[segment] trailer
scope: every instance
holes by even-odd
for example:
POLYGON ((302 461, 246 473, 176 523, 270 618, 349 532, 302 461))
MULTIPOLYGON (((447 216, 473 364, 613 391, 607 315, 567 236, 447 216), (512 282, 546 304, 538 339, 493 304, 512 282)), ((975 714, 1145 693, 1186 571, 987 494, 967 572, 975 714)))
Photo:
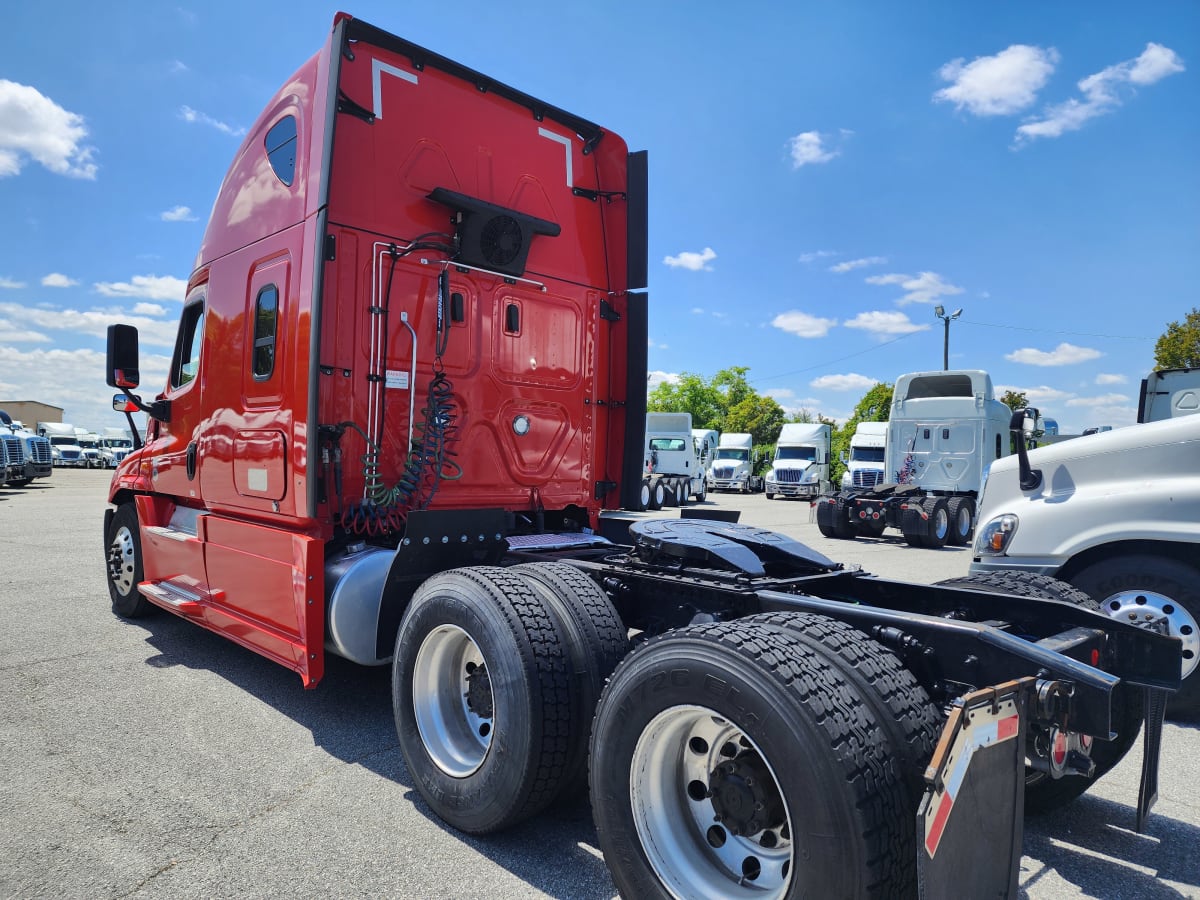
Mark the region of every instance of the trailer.
POLYGON ((117 616, 171 612, 279 663, 316 689, 331 653, 365 666, 389 666, 399 748, 413 787, 440 820, 468 834, 493 833, 535 816, 558 798, 589 791, 602 854, 623 896, 993 896, 1016 891, 1024 807, 1066 804, 1122 759, 1145 723, 1141 826, 1156 794, 1162 699, 1179 684, 1179 641, 1096 613, 1066 585, 1025 575, 933 586, 887 581, 847 568, 796 542, 746 524, 638 513, 646 444, 646 159, 611 131, 352 17, 338 13, 328 42, 280 90, 248 133, 221 187, 189 282, 167 382, 152 400, 135 393, 140 383, 137 329, 111 325, 105 373, 118 410, 147 413, 146 435, 114 471, 103 527, 108 590, 117 616))
POLYGON ((900 531, 909 546, 932 548, 967 545, 973 537, 977 498, 989 463, 1010 454, 1010 408, 996 398, 990 376, 980 369, 910 373, 897 378, 887 427, 884 482, 873 486, 851 487, 823 496, 816 506, 818 528, 824 536, 837 538, 880 537, 889 526, 900 531))

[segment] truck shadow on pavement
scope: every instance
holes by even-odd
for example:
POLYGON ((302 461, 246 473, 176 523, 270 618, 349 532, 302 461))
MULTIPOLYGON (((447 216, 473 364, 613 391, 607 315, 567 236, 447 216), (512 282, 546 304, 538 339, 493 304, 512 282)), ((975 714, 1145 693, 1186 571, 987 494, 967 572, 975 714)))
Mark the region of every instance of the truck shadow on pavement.
POLYGON ((1200 828, 1152 811, 1143 834, 1134 831, 1135 811, 1133 806, 1086 794, 1060 811, 1026 819, 1021 877, 1021 897, 1034 898, 1045 895, 1038 886, 1051 872, 1077 888, 1083 896, 1100 897, 1176 898, 1197 896, 1200 891, 1200 828))
POLYGON ((390 666, 364 667, 327 654, 325 675, 317 688, 305 691, 296 673, 172 614, 161 612, 133 623, 146 630, 146 642, 159 653, 145 661, 156 668, 184 667, 215 674, 312 732, 313 743, 335 758, 363 768, 406 789, 405 797, 428 822, 549 896, 585 900, 611 898, 616 893, 600 854, 585 790, 558 800, 552 807, 530 821, 492 836, 478 837, 457 832, 434 815, 415 788, 401 756, 392 713, 390 666))

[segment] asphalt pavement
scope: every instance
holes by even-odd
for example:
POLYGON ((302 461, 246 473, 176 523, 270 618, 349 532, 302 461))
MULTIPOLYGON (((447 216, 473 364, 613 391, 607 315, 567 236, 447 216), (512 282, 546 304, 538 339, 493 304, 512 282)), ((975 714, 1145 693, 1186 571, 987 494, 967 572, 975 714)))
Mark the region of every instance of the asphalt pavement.
MULTIPOLYGON (((610 898, 615 893, 597 845, 586 796, 567 800, 537 819, 498 836, 474 838, 450 830, 426 810, 401 760, 392 721, 389 673, 329 657, 325 680, 306 692, 295 674, 166 612, 132 623, 113 616, 105 585, 101 528, 109 472, 61 470, 24 490, 0 489, 0 761, 0 898, 204 898, 297 896, 439 898, 610 898)), ((1167 723, 1159 795, 1144 835, 1133 831, 1141 755, 1140 745, 1086 795, 1055 814, 1026 822, 1021 895, 1031 898, 1200 898, 1200 727, 1167 723)), ((911 549, 897 536, 848 543, 820 537, 807 503, 740 495, 710 495, 708 506, 743 509, 742 521, 783 531, 834 559, 886 577, 927 583, 968 573, 968 549, 911 549)))

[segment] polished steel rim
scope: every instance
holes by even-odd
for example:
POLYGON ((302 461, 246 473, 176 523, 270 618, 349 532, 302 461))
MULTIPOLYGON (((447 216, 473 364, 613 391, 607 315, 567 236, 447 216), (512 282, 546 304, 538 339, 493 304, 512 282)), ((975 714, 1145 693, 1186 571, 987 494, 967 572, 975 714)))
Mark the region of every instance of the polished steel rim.
POLYGON ((1183 652, 1182 667, 1182 677, 1186 678, 1194 672, 1200 660, 1200 635, 1195 617, 1178 601, 1157 592, 1132 590, 1112 594, 1101 603, 1102 610, 1114 619, 1143 627, 1157 628, 1165 620, 1168 635, 1180 638, 1183 652))
POLYGON ((128 596, 133 588, 136 557, 136 550, 131 530, 126 526, 121 526, 114 534, 109 547, 108 556, 108 575, 113 586, 121 596, 128 596))

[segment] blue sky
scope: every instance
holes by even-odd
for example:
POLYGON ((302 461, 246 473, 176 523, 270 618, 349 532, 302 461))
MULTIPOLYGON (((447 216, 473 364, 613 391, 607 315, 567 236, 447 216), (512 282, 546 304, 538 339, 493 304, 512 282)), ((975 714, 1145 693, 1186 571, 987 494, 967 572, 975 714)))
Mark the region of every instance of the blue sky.
MULTIPOLYGON (((655 2, 395 4, 365 0, 346 11, 612 129, 650 156, 651 382, 686 371, 709 377, 723 367, 748 365, 750 383, 788 408, 844 419, 872 382, 942 365, 943 325, 933 306, 963 312, 950 326, 950 366, 989 370, 997 387, 1022 390, 1066 431, 1134 422, 1139 381, 1152 366, 1155 339, 1196 305, 1200 275, 1200 6, 1193 2, 1068 4, 655 2)), ((145 392, 162 384, 182 295, 216 190, 245 130, 280 84, 325 41, 336 7, 320 3, 66 3, 48 7, 20 4, 6 11, 0 53, 0 400, 39 400, 63 407, 65 420, 91 428, 120 423, 103 380, 104 330, 114 320, 140 325, 145 392)))

